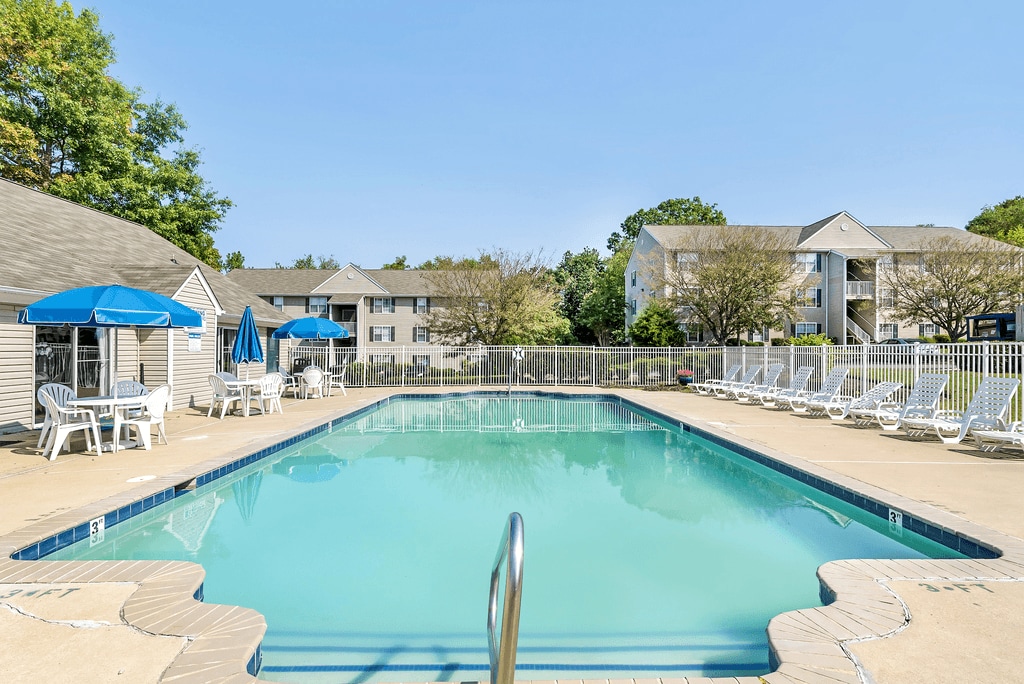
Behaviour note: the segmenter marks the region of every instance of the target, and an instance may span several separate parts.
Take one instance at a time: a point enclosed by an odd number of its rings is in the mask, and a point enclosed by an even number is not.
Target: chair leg
[[[146,423],[148,424],[139,423],[137,426],[139,432],[139,436],[145,450],[151,450],[152,444],[152,438],[151,434],[152,430],[152,424]]]
[[[45,419],[42,427],[40,433],[39,440],[37,445],[37,449],[41,448],[52,427],[52,422],[48,414]]]
[[[215,398],[211,398],[211,400],[207,416],[208,418],[211,417],[216,403],[216,398],[214,397]]]
[[[158,430],[158,439],[162,441],[162,443],[166,445],[169,444],[166,436],[165,429],[165,425],[162,420],[157,424]]]
[[[226,397],[221,399],[221,408],[220,419],[223,420],[227,411],[229,404],[230,403]]]
[[[98,425],[94,423],[90,426],[90,430],[93,434],[94,443],[96,452],[98,456],[102,456],[102,445],[100,437],[100,433]]]
[[[68,434],[67,432],[58,428],[54,430],[50,441],[52,445],[49,452],[49,460],[55,460],[62,447],[63,447]]]

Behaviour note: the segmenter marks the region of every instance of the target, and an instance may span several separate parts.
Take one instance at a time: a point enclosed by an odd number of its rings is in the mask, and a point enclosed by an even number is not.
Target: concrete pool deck
[[[838,597],[827,607],[787,613],[772,620],[768,633],[782,665],[762,679],[770,684],[858,682],[1018,682],[1024,667],[1024,500],[1024,452],[981,453],[970,444],[946,446],[935,440],[918,441],[878,430],[672,391],[608,390],[638,404],[740,442],[812,472],[1003,549],[1003,559],[959,561],[843,561],[825,565],[818,573]],[[448,392],[452,389],[349,389],[349,396],[307,401],[285,400],[285,415],[214,418],[197,409],[168,413],[169,444],[97,456],[79,451],[46,462],[35,447],[38,432],[4,436],[0,448],[0,602],[0,669],[6,681],[145,682],[252,681],[245,668],[264,631],[263,617],[249,609],[200,603],[190,598],[203,581],[200,566],[178,562],[41,562],[8,560],[13,551],[123,505],[174,486],[185,486],[192,478],[335,417],[400,392]],[[732,682],[736,679],[663,680],[664,684]],[[593,388],[553,388],[556,392],[593,394]],[[653,684],[659,680],[629,679],[610,681]]]

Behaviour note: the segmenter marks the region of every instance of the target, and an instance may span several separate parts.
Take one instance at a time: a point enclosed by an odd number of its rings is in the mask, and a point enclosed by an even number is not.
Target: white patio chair
[[[947,374],[922,374],[915,383],[905,402],[883,402],[874,408],[851,407],[849,413],[856,423],[863,426],[876,424],[886,431],[894,431],[900,428],[904,418],[934,418],[938,409],[938,403],[948,379]]]
[[[968,406],[962,411],[937,411],[933,418],[903,418],[902,427],[908,435],[918,437],[933,432],[943,443],[952,444],[959,443],[973,430],[1006,430],[1005,415],[1020,384],[1019,378],[989,377],[984,379],[975,392]]]
[[[724,382],[713,387],[711,395],[717,398],[727,398],[729,392],[734,389],[738,389],[744,387],[754,384],[756,377],[760,374],[762,366],[758,365],[752,365],[746,371],[739,381]]]
[[[289,391],[291,391],[294,398],[298,399],[301,386],[301,377],[297,375],[294,375],[283,369],[279,369],[278,373],[282,378],[284,385],[282,391],[282,396],[286,396]]]
[[[325,375],[322,369],[316,366],[307,366],[303,371],[301,377],[302,381],[303,399],[308,399],[310,393],[314,393],[320,398],[324,398],[324,383]]]
[[[51,424],[48,441],[43,453],[51,461],[55,459],[71,433],[80,430],[86,432],[86,445],[88,450],[95,449],[98,456],[102,456],[99,428],[94,412],[90,409],[70,408],[58,406],[54,398],[48,393],[43,392],[41,398],[51,418]],[[71,443],[67,444],[69,452]]]
[[[52,426],[53,422],[47,403],[43,400],[43,394],[50,396],[59,407],[66,408],[69,400],[77,398],[76,393],[69,387],[65,385],[57,383],[48,383],[41,386],[37,391],[37,399],[43,407],[45,411],[45,416],[43,425],[40,432],[37,448],[42,448],[44,441],[48,436]]]
[[[232,403],[236,403],[241,404],[245,399],[244,393],[242,388],[228,388],[224,380],[217,374],[212,374],[207,377],[213,391],[208,412],[208,417],[212,416],[215,406],[219,403],[221,407],[220,419],[223,419],[229,408]]]
[[[345,378],[347,371],[348,362],[346,361],[339,366],[333,367],[327,378],[328,396],[330,396],[332,388],[337,387],[342,391],[343,396],[347,396],[345,385]]]
[[[263,414],[273,413],[275,408],[280,413],[284,413],[280,400],[284,390],[284,380],[279,373],[271,373],[264,376],[260,379],[259,392],[251,397],[257,401],[262,415]]]
[[[869,409],[876,408],[895,392],[902,387],[902,383],[896,382],[882,382],[877,384],[860,396],[855,398],[838,395],[830,401],[820,402],[808,402],[809,410],[826,413],[833,420],[840,421],[846,418],[854,408],[871,410]]]
[[[798,396],[806,394],[804,389],[809,379],[813,374],[814,366],[801,366],[793,376],[788,387],[782,388],[777,386],[762,392],[755,393],[750,399],[750,404],[760,404],[767,407],[774,406],[777,398]]]
[[[1012,423],[1004,430],[980,430],[972,429],[971,434],[978,448],[984,452],[991,452],[1007,446],[1014,446],[1024,452],[1024,422],[1017,421]]]
[[[217,372],[216,375],[223,380],[227,382],[235,382],[240,379],[234,374],[229,372]]]
[[[777,387],[778,380],[785,368],[784,364],[779,363],[775,364],[771,364],[765,372],[761,383],[746,387],[737,388],[727,393],[731,398],[735,398],[741,403],[750,403],[751,396],[758,393],[765,392]]]
[[[119,426],[136,427],[138,440],[145,450],[150,450],[152,443],[152,429],[155,425],[158,430],[158,443],[168,444],[165,429],[164,416],[171,387],[165,384],[157,387],[146,395],[146,401],[141,415],[134,417],[118,418],[119,413],[115,410],[114,437],[113,448],[116,453],[119,447]]]
[[[149,394],[149,390],[140,382],[133,380],[117,380],[114,384],[114,390],[113,395],[116,397],[130,397],[143,396]]]
[[[742,364],[737,363],[730,366],[720,379],[713,379],[698,383],[691,383],[690,388],[701,394],[710,395],[714,394],[713,388],[721,384],[735,381],[742,368]]]
[[[820,388],[815,392],[809,395],[781,398],[776,403],[777,408],[790,408],[796,413],[816,412],[825,412],[821,405],[831,401],[838,394],[849,371],[847,367],[838,366],[834,368],[824,380]]]

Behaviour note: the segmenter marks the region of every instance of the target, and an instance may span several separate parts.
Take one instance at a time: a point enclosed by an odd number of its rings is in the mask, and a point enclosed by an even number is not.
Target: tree
[[[433,270],[428,276],[432,286],[432,300],[437,300],[440,305],[431,307],[425,321],[432,335],[447,343],[461,345],[473,343],[488,345],[527,344],[554,344],[563,341],[569,332],[569,323],[558,312],[559,299],[557,286],[540,254],[510,252],[499,249],[490,254],[482,254],[479,260],[468,259],[438,258],[452,265],[448,270]]]
[[[890,264],[880,266],[878,276],[880,282],[894,293],[894,313],[899,319],[912,323],[928,321],[943,329],[954,342],[967,334],[966,316],[1012,310],[1024,293],[1024,278],[1022,274],[1023,251],[997,242],[987,243],[980,240],[965,241],[946,236],[919,245],[920,254],[909,257],[894,254]]]
[[[275,268],[280,269],[290,268],[295,269],[317,269],[336,270],[341,268],[339,263],[332,254],[329,258],[323,255],[314,257],[311,253],[296,259],[291,266],[285,266],[278,262],[275,262]]]
[[[221,266],[221,271],[225,272],[229,272],[233,270],[244,268],[244,257],[240,251],[235,251],[227,254],[222,261]]]
[[[572,334],[578,343],[592,344],[596,341],[596,337],[580,316],[585,298],[593,291],[597,278],[604,269],[604,264],[598,251],[592,248],[585,248],[578,254],[574,254],[570,251],[565,252],[561,261],[554,271],[554,278],[561,291],[561,302],[559,308],[560,314],[569,321]]]
[[[77,17],[70,5],[49,0],[0,0],[0,176],[146,226],[205,262],[220,269],[221,259],[212,237],[232,202],[211,190],[199,174],[200,158],[197,151],[183,147],[186,122],[173,105],[142,102],[140,90],[128,88],[106,72],[116,58],[110,36],[100,31],[96,14],[84,9]],[[170,146],[178,146],[170,155],[165,152]]]
[[[717,204],[705,204],[698,195],[690,199],[684,198],[669,199],[652,208],[639,210],[625,219],[620,226],[622,232],[614,231],[608,240],[607,247],[613,253],[635,241],[641,229],[646,225],[723,225],[727,223],[725,215],[717,208]]]
[[[432,259],[417,266],[417,270],[450,270],[460,268],[474,268],[478,267],[495,268],[499,265],[490,254],[485,253],[481,253],[479,258],[444,256],[437,256]]]
[[[966,227],[967,231],[988,237],[1020,247],[1024,247],[1024,196],[1016,196],[997,205],[984,207],[981,213],[969,221]]]
[[[395,261],[390,263],[384,264],[381,268],[384,270],[407,270],[409,267],[406,261],[406,255],[403,255],[396,257]]]
[[[793,316],[795,309],[792,290],[795,266],[791,256],[791,245],[778,235],[759,228],[732,230],[724,226],[695,229],[684,238],[665,278],[652,277],[651,282],[661,282],[666,290],[666,295],[686,325],[702,329],[706,339],[718,344],[749,330],[759,330],[781,324],[784,319]]]
[[[648,347],[667,347],[684,346],[686,341],[685,333],[680,329],[678,317],[674,311],[661,300],[657,299],[650,302],[643,310],[629,329],[629,335],[634,345]]]
[[[600,346],[610,346],[625,343],[625,317],[626,311],[625,288],[625,273],[630,250],[622,249],[604,261],[603,270],[596,277],[592,291],[585,297],[578,314],[578,323],[590,331]]]

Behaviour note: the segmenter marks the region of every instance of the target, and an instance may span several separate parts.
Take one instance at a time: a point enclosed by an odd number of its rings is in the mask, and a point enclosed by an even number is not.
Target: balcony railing
[[[846,293],[848,297],[860,297],[869,298],[874,296],[875,292],[875,283],[868,281],[846,281]]]

